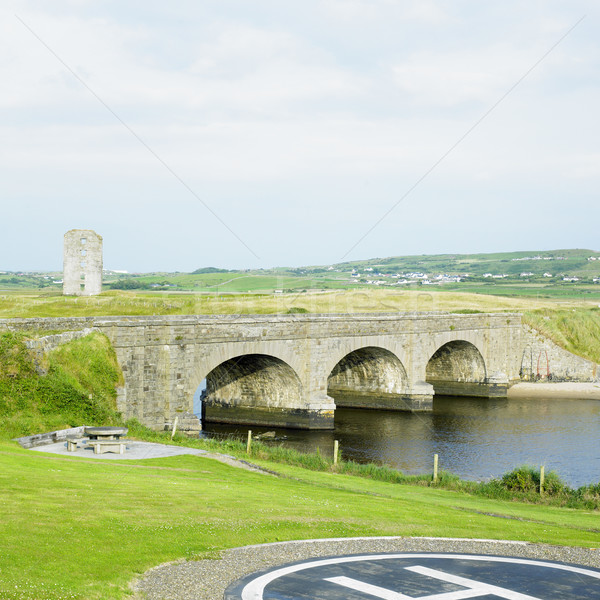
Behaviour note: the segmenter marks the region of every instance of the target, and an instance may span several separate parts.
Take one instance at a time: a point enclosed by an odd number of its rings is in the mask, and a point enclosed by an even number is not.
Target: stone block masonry
[[[600,368],[596,363],[571,353],[560,347],[537,331],[524,325],[522,356],[520,374],[522,381],[553,381],[595,382],[600,381]]]

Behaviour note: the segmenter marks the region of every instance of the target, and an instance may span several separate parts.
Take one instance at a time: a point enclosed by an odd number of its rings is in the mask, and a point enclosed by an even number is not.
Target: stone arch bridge
[[[522,328],[520,314],[393,313],[388,314],[270,315],[135,317],[98,317],[86,319],[87,326],[103,333],[110,339],[124,374],[125,384],[118,394],[118,408],[126,418],[134,417],[149,426],[160,430],[177,416],[192,413],[194,393],[205,379],[204,416],[206,421],[321,429],[332,428],[336,405],[416,411],[431,410],[434,393],[488,397],[505,396],[509,385],[520,377]]]

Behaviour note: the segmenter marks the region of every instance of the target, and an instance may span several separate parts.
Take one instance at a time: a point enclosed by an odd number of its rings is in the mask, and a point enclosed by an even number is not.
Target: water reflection
[[[272,430],[280,437],[285,437],[284,444],[302,451],[320,450],[322,454],[331,456],[334,440],[339,439],[344,458],[362,462],[384,463],[410,474],[432,471],[433,453],[439,454],[441,468],[454,473],[465,479],[482,480],[500,475],[522,464],[545,465],[547,470],[555,470],[566,482],[575,487],[600,481],[600,401],[564,399],[483,399],[455,397],[435,397],[432,413],[411,413],[341,408],[336,410],[334,431],[307,431],[252,427],[257,433]],[[245,434],[248,428],[206,424],[205,431],[212,432]]]

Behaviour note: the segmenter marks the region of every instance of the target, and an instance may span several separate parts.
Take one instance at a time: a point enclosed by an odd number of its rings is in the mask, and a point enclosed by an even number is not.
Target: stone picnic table
[[[126,445],[126,441],[120,439],[128,434],[128,428],[124,427],[86,427],[85,431],[89,438],[88,446],[92,446],[95,454],[99,454],[107,452],[115,452],[121,454],[125,453]]]
[[[122,439],[128,432],[128,428],[124,427],[118,427],[100,426],[98,427],[85,427],[85,435],[90,438],[86,442],[86,447],[92,447],[95,454],[101,454],[107,452],[112,452],[124,454],[126,447],[126,441]],[[70,451],[76,451],[78,442],[85,441],[81,438],[67,438],[67,449]]]
[[[86,435],[89,436],[90,440],[118,440],[122,437],[128,435],[128,428],[124,427],[99,426],[97,427],[86,427],[85,430]]]

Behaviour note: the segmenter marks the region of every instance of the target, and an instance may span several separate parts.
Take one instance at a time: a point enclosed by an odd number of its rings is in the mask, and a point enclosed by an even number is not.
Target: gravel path
[[[272,567],[316,557],[369,553],[404,552],[441,552],[506,556],[562,562],[600,568],[600,550],[535,544],[524,542],[430,538],[411,538],[388,537],[384,538],[356,538],[286,542],[238,548],[224,552],[220,560],[208,560],[172,563],[155,567],[146,573],[132,585],[137,599],[154,600],[223,600],[224,591],[231,583],[248,574]]]

